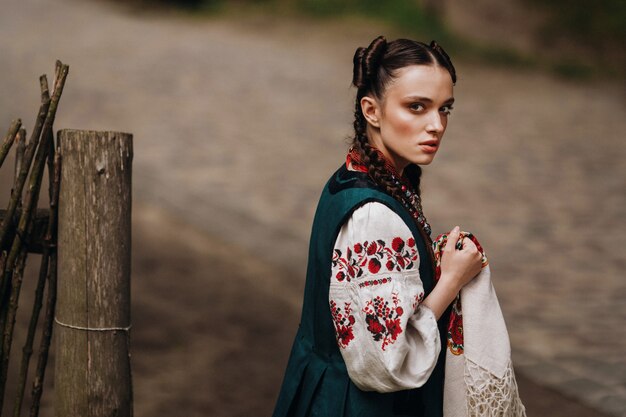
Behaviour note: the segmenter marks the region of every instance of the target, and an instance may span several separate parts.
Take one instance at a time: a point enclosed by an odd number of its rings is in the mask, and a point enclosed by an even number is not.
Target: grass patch
[[[598,43],[608,40],[622,40],[622,46],[626,36],[626,0],[596,0],[592,2],[579,0],[524,0],[528,3],[542,8],[550,14],[548,24],[544,29],[544,37],[568,36],[591,47]]]
[[[293,2],[296,12],[319,17],[330,17],[358,15],[383,23],[391,27],[401,36],[421,40],[427,43],[433,39],[440,43],[451,56],[475,62],[504,67],[509,67],[526,69],[537,68],[541,66],[538,59],[522,53],[514,49],[493,46],[469,41],[453,34],[442,20],[433,14],[427,12],[414,0],[388,0],[384,2],[373,0],[304,0]]]
[[[293,2],[299,11],[319,16],[352,15],[356,14],[391,24],[400,32],[422,37],[426,35],[437,40],[443,44],[448,44],[452,42],[453,38],[440,20],[427,13],[420,7],[415,0],[389,0],[385,1],[375,0],[303,0]]]
[[[556,57],[551,64],[551,69],[557,74],[567,78],[582,79],[599,75],[623,79],[626,75],[623,69],[626,64],[626,0],[596,0],[592,2],[579,0],[524,0],[528,5],[539,7],[547,14],[546,24],[538,33],[548,50],[553,49]]]
[[[591,78],[594,74],[594,68],[577,62],[565,61],[561,61],[563,62],[558,62],[552,65],[552,71],[556,74],[560,75],[561,77],[574,80],[574,79],[578,79],[583,80]]]

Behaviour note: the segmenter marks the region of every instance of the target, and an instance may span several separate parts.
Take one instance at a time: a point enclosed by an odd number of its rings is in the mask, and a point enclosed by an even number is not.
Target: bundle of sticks
[[[33,306],[16,383],[11,384],[16,390],[12,416],[20,417],[22,408],[30,361],[47,283],[46,302],[36,369],[33,383],[30,416],[38,416],[53,325],[56,299],[57,242],[57,212],[60,181],[61,160],[53,134],[53,123],[68,73],[69,67],[57,60],[55,68],[55,77],[51,92],[45,74],[40,76],[41,102],[30,138],[27,143],[25,130],[20,119],[13,120],[0,147],[0,167],[2,167],[11,149],[15,143],[15,166],[13,186],[7,209],[0,212],[0,410],[0,417],[4,406],[5,393],[8,383],[9,363],[21,287],[28,253],[42,253]],[[46,165],[48,169],[49,191],[49,209],[37,209],[40,191]]]

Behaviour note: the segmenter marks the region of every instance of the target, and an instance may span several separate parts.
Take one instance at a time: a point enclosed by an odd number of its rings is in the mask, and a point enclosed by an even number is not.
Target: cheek
[[[447,127],[448,121],[448,117],[446,116],[442,116],[441,121],[443,128],[443,130],[442,134],[444,133]]]
[[[418,126],[419,123],[416,122],[414,115],[409,114],[405,112],[398,112],[392,121],[394,130],[397,134],[402,135],[410,134],[414,132]]]

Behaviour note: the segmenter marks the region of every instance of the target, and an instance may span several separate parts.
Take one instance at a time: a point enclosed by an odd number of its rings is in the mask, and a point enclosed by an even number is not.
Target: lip
[[[420,148],[426,153],[434,153],[438,150],[439,144],[437,140],[428,140],[430,141],[426,141],[419,144]]]

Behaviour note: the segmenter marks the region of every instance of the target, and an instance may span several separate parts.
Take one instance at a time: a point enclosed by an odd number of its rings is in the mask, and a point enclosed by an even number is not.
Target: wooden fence
[[[55,415],[59,417],[78,416],[133,416],[130,354],[130,286],[132,134],[61,129],[54,140],[53,124],[69,68],[57,60],[53,88],[50,94],[45,74],[40,77],[41,103],[29,142],[20,119],[13,121],[0,148],[0,168],[15,143],[15,163],[13,187],[7,209],[0,212],[0,416],[25,416],[24,398],[28,379],[32,380],[29,416],[38,416],[53,329],[56,341],[55,358]],[[25,309],[19,300],[28,253],[42,253],[41,261],[28,329],[20,361],[16,363],[16,382],[9,381],[11,352],[18,307]],[[46,162],[48,166],[49,209],[37,209]],[[41,333],[36,368],[28,372],[37,331]],[[13,403],[5,402],[7,385],[15,395]],[[44,309],[43,322],[38,321]]]

